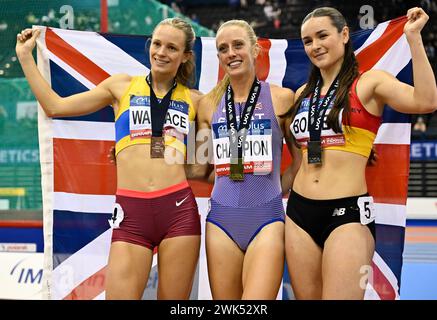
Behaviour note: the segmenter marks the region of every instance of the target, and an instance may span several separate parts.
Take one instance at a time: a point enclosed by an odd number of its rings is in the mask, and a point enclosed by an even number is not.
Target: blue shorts
[[[285,220],[285,215],[281,194],[262,205],[251,207],[232,207],[222,205],[213,199],[210,200],[210,209],[206,221],[212,223],[222,229],[239,247],[242,251],[246,251],[250,243],[255,237],[266,225],[279,221],[284,222]]]

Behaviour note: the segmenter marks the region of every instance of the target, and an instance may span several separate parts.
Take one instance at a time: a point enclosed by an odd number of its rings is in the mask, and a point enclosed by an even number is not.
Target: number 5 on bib
[[[369,196],[365,196],[367,197],[359,197],[357,203],[359,207],[360,211],[360,221],[362,225],[366,225],[370,223],[375,220],[376,215],[374,206],[373,197]]]

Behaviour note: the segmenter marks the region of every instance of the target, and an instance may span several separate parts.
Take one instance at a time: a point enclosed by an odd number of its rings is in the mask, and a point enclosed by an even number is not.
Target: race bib
[[[132,139],[143,138],[147,136],[151,136],[152,130],[151,114],[150,103],[150,97],[146,96],[137,96],[133,95],[130,99],[129,116],[129,122],[130,138]]]
[[[259,174],[261,175],[270,173],[273,169],[272,156],[272,132],[270,119],[257,119],[252,121],[243,146],[243,157],[244,161],[243,166],[244,173]],[[216,123],[212,126],[214,138],[213,142],[214,152],[214,161],[216,173],[219,176],[230,175],[230,156],[231,152],[227,128],[225,123]]]
[[[129,115],[129,124],[130,138],[133,139],[150,137],[152,133],[152,123],[150,101],[150,97],[146,96],[137,96],[133,95],[130,100]],[[169,108],[165,117],[163,127],[165,134],[168,134],[175,131],[181,134],[187,135],[189,131],[189,106],[186,102],[180,101],[172,101],[170,103]]]
[[[375,220],[376,215],[374,206],[373,197],[369,196],[364,196],[366,197],[359,197],[357,203],[360,210],[360,221],[362,225],[366,225],[370,223]]]
[[[310,137],[308,119],[309,99],[304,99],[301,106],[298,111],[293,121],[290,125],[290,129],[294,136],[296,140],[301,146],[306,147]],[[331,103],[328,110],[327,110],[323,120],[321,135],[320,139],[322,148],[324,147],[345,145],[345,139],[344,134],[336,132],[327,126],[326,120],[332,107]],[[342,123],[342,112],[339,115],[339,122],[340,128]]]

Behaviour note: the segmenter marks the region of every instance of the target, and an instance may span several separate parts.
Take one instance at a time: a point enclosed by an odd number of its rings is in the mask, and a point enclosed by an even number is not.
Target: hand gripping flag
[[[115,166],[107,159],[108,150],[114,143],[114,115],[111,107],[107,106],[97,112],[85,116],[65,118],[48,118],[39,110],[39,134],[42,175],[45,249],[43,292],[46,299],[104,299],[104,278],[110,244],[111,230],[108,223],[115,198],[116,182]],[[369,193],[375,198],[377,211],[376,222],[377,243],[366,294],[366,299],[398,299],[400,285],[406,216],[406,206],[409,165],[410,117],[386,106],[383,115],[383,121],[376,138],[375,144],[379,159],[377,165],[366,170]],[[60,96],[66,96],[92,89],[103,80],[114,74],[146,75],[151,67],[146,48],[147,37],[117,35],[40,27],[42,32],[38,40],[38,67],[45,78]],[[380,24],[373,30],[362,30],[351,34],[361,71],[372,69],[383,69],[402,81],[411,84],[412,76],[411,54],[403,30],[407,18],[403,17]],[[309,64],[300,39],[259,39],[262,51],[257,61],[257,74],[260,79],[295,90],[305,83],[309,72]],[[195,46],[197,81],[196,88],[206,94],[223,75],[218,63],[214,38],[197,38]],[[207,279],[204,246],[202,242],[196,298],[203,299],[210,297]],[[203,229],[207,208],[207,199],[210,189],[201,184],[192,182],[201,215]],[[290,161],[288,153],[284,151],[283,165]],[[157,263],[154,257],[153,266]]]

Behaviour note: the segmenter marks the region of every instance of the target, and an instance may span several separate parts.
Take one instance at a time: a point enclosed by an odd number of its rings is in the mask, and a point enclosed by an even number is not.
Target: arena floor
[[[421,224],[407,222],[404,253],[404,258],[401,281],[401,300],[437,300],[437,221],[433,220],[429,220]]]

